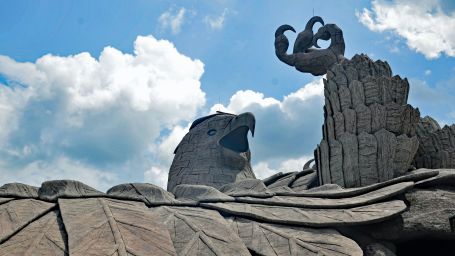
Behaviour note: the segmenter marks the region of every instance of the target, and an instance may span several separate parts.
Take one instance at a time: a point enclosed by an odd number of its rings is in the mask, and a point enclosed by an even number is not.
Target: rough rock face
[[[167,190],[171,192],[177,185],[182,184],[206,185],[218,188],[226,184],[246,179],[256,178],[250,164],[250,154],[247,137],[248,130],[254,135],[255,119],[251,113],[247,113],[236,115],[219,112],[216,114],[201,118],[193,122],[189,131],[179,144],[175,150],[175,155],[169,173]]]
[[[343,187],[360,187],[388,180],[406,173],[411,166],[412,161],[419,144],[416,135],[416,126],[420,117],[419,111],[408,104],[409,82],[396,75],[392,77],[392,72],[387,62],[378,61],[374,62],[365,55],[356,55],[350,60],[346,60],[339,64],[335,64],[327,73],[327,79],[324,79],[324,93],[325,97],[323,133],[323,138],[315,151],[315,155],[320,184],[337,184]]]
[[[430,117],[426,116],[420,120],[416,131],[419,142],[419,147],[416,155],[414,159],[414,165],[418,168],[455,168],[455,125],[447,126],[446,124],[442,129],[437,121]]]

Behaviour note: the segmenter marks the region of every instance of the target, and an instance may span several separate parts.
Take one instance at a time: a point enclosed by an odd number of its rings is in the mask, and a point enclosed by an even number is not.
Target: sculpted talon
[[[285,31],[290,30],[295,31],[293,27],[289,25],[283,25],[278,28],[275,33],[275,51],[279,60],[291,66],[293,66],[298,70],[305,73],[310,73],[313,75],[324,75],[332,65],[339,62],[344,59],[345,44],[342,31],[336,24],[325,24],[321,17],[315,16],[308,21],[304,31],[299,34],[294,45],[293,54],[287,54],[287,50],[289,46],[289,42],[284,33]],[[331,40],[330,46],[326,49],[319,49],[318,40]],[[320,22],[323,26],[319,28],[318,32],[313,35],[312,28],[316,22]],[[311,46],[317,47],[312,49]]]

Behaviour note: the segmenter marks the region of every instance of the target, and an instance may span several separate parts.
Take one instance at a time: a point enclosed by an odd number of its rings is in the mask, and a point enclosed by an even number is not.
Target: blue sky
[[[431,115],[443,124],[455,123],[455,5],[453,1],[316,1],[157,1],[0,1],[0,123],[4,129],[0,133],[0,183],[19,181],[36,185],[47,179],[71,178],[80,180],[103,190],[122,182],[150,182],[164,186],[174,147],[185,133],[189,122],[200,116],[219,109],[235,112],[253,111],[257,118],[256,138],[251,139],[254,169],[261,178],[277,171],[295,171],[308,159],[319,140],[323,101],[320,78],[301,73],[277,60],[273,49],[274,31],[279,25],[289,24],[301,31],[313,13],[323,17],[326,23],[335,23],[343,29],[346,43],[346,58],[358,53],[366,53],[373,59],[387,60],[395,74],[408,78],[411,84],[410,103],[418,107],[423,115]],[[291,43],[296,35],[288,34]]]

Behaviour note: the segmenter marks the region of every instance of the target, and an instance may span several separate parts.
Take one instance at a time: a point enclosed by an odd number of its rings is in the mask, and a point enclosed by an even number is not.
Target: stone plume
[[[405,174],[410,168],[419,144],[416,134],[416,127],[420,117],[419,110],[407,104],[409,89],[409,84],[406,78],[402,79],[399,75],[392,76],[392,71],[387,62],[379,61],[373,62],[367,55],[355,55],[351,60],[347,59],[340,63],[334,64],[327,72],[327,76],[324,80],[324,90],[325,102],[324,111],[323,138],[315,151],[315,156],[319,177],[319,184],[326,184],[333,183],[345,187],[358,187],[388,180]]]

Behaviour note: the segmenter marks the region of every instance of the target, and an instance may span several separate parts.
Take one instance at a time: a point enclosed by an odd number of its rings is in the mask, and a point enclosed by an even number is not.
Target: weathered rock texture
[[[327,79],[324,79],[324,91],[325,99],[323,133],[323,138],[315,151],[316,162],[320,184],[337,184],[346,188],[364,186],[388,180],[405,174],[410,167],[419,144],[416,134],[416,127],[420,117],[419,111],[407,103],[409,88],[408,80],[397,76],[392,76],[392,72],[387,62],[378,61],[374,62],[365,55],[356,55],[350,60],[346,60],[339,64],[335,64],[327,73]]]
[[[431,168],[435,169],[440,168],[455,168],[455,125],[447,126],[446,124],[442,129],[437,121],[430,117],[426,116],[420,120],[416,131],[419,142],[419,147],[416,155],[414,159],[414,165],[418,168]]]

